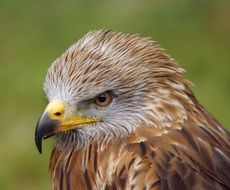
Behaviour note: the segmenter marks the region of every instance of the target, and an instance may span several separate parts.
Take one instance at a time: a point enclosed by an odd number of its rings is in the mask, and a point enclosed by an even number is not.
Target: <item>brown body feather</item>
[[[92,143],[87,149],[80,149],[72,148],[61,150],[54,147],[51,159],[50,170],[53,183],[53,189],[58,190],[70,190],[77,189],[81,190],[90,189],[114,189],[138,190],[143,189],[150,190],[177,190],[181,189],[185,190],[226,189],[230,189],[230,140],[229,133],[223,129],[221,125],[207,113],[204,113],[207,118],[208,115],[209,121],[199,125],[195,121],[189,120],[182,124],[181,129],[163,129],[140,126],[136,132],[125,138],[115,141],[111,141],[104,144],[97,142]]]

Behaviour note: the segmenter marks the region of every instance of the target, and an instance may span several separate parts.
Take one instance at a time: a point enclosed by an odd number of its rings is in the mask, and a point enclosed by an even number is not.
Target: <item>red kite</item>
[[[195,190],[212,189],[230,189],[230,137],[229,133],[197,100],[189,87],[190,82],[183,77],[184,70],[178,66],[172,58],[154,42],[147,38],[143,38],[137,35],[116,33],[108,30],[91,31],[74,44],[55,61],[49,69],[44,84],[44,91],[49,103],[37,124],[35,135],[36,146],[41,153],[43,139],[54,136],[55,142],[51,157],[50,166],[52,189],[57,190],[83,190],[87,189],[100,190],[118,189],[137,190],[143,189],[150,190],[170,190],[191,189]]]

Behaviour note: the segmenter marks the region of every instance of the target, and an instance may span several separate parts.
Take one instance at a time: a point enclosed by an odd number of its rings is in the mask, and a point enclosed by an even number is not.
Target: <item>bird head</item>
[[[107,30],[99,30],[90,32],[64,52],[58,59],[56,59],[49,69],[44,84],[44,91],[49,103],[37,123],[35,134],[36,145],[39,151],[42,152],[42,140],[52,136],[56,136],[56,143],[58,147],[69,146],[74,146],[81,147],[86,146],[95,140],[101,139],[105,140],[121,138],[131,133],[138,127],[142,125],[146,125],[152,127],[162,127],[160,123],[167,123],[186,118],[185,106],[182,100],[189,97],[186,96],[187,82],[182,75],[183,70],[177,66],[175,62],[154,42],[148,39],[134,35],[117,33]]]

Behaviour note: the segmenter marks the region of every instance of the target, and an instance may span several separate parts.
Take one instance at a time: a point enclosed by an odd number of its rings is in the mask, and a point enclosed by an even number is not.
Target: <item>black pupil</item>
[[[103,94],[102,94],[98,96],[98,101],[102,103],[106,101],[106,96]]]

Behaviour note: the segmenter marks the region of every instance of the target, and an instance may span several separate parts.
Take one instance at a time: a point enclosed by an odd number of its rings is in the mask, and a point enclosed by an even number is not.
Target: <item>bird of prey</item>
[[[37,149],[42,152],[42,140],[51,136],[55,137],[49,168],[53,190],[108,190],[112,189],[141,190],[179,190],[230,189],[230,134],[197,100],[190,88],[190,82],[183,76],[184,70],[178,66],[176,62],[156,43],[148,38],[143,38],[138,35],[118,33],[103,29],[89,32],[57,58],[49,69],[44,84],[44,91],[49,103],[36,125],[35,138]]]

